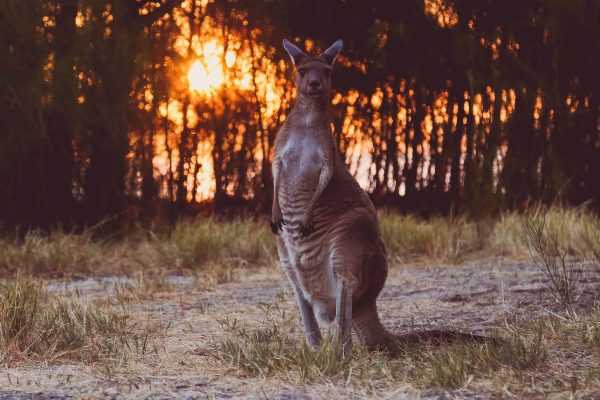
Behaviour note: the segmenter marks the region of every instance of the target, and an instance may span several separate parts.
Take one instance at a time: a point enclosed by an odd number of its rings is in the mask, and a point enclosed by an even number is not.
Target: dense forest
[[[598,203],[600,196],[600,2],[596,0],[372,0],[266,0],[0,0],[0,223],[3,227],[88,225],[109,218],[120,224],[127,220],[212,212],[265,212],[270,209],[272,145],[278,129],[294,101],[293,73],[280,41],[286,37],[314,55],[340,37],[346,44],[333,73],[333,131],[341,154],[361,185],[370,193],[375,204],[426,214],[462,211],[476,218],[505,209],[523,209],[533,202]]]

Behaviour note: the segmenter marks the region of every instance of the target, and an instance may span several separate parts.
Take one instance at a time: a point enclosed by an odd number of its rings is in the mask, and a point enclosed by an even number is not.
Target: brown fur
[[[308,341],[314,346],[319,346],[321,335],[315,316],[327,322],[335,322],[335,334],[342,355],[351,343],[351,328],[355,331],[360,341],[371,348],[394,347],[399,343],[415,343],[425,338],[442,339],[465,337],[453,332],[436,331],[424,332],[398,337],[388,332],[381,323],[377,311],[376,300],[385,283],[388,269],[386,251],[375,210],[367,195],[348,171],[336,148],[332,134],[329,107],[331,100],[331,86],[330,71],[336,56],[341,49],[341,41],[337,42],[318,57],[313,59],[285,40],[284,44],[296,67],[297,102],[276,137],[273,170],[275,186],[271,225],[273,232],[279,235],[277,243],[282,266],[292,284],[297,297]]]

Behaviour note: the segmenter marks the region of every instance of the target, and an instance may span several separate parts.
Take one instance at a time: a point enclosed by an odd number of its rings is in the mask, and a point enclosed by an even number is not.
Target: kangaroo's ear
[[[290,56],[294,65],[298,65],[303,58],[308,57],[308,55],[301,50],[296,46],[286,39],[284,39],[283,42],[283,46]]]
[[[343,40],[339,39],[323,52],[319,57],[322,60],[326,62],[332,66],[334,62],[337,57],[341,51],[343,47]]]

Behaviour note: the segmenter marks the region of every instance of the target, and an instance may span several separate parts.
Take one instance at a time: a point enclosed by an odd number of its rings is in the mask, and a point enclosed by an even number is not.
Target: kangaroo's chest
[[[321,169],[323,164],[323,150],[316,139],[312,135],[301,132],[292,136],[284,146],[282,152],[283,172],[287,182],[294,185],[302,184],[316,187]]]

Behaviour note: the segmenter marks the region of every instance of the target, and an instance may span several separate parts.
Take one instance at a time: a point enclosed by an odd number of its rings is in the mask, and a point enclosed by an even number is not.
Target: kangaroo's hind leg
[[[353,325],[360,340],[369,346],[384,340],[381,325],[378,318],[375,302],[387,276],[387,266],[385,249],[381,240],[378,226],[374,215],[368,209],[354,209],[341,217],[332,234],[331,261],[336,284],[336,321],[343,350],[349,348],[351,341],[351,332]]]
[[[392,339],[391,335],[383,326],[379,317],[376,302],[378,296],[384,285],[387,275],[387,261],[384,248],[376,243],[372,245],[371,250],[361,266],[362,285],[363,291],[354,303],[353,316],[353,328],[362,344],[369,348],[383,348],[389,346]]]
[[[291,283],[299,306],[305,334],[308,341],[312,348],[317,348],[322,343],[322,337],[318,323],[315,316],[313,308],[309,302],[305,298],[295,275],[294,268],[288,252],[282,239],[278,238],[277,242],[278,246],[278,250],[282,267]]]

